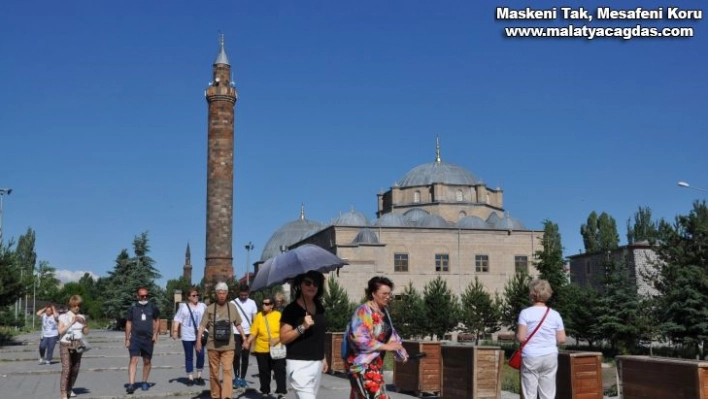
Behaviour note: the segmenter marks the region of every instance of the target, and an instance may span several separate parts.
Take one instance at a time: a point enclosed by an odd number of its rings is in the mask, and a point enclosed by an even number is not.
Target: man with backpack
[[[231,301],[237,309],[242,321],[241,326],[243,330],[243,335],[235,328],[233,328],[234,337],[236,342],[235,349],[236,347],[233,363],[234,376],[233,385],[234,388],[248,388],[246,377],[249,364],[250,347],[242,345],[249,339],[251,326],[258,309],[255,301],[249,298],[250,287],[243,283],[239,288],[239,297]]]
[[[146,392],[149,388],[148,379],[151,368],[151,361],[154,345],[157,340],[158,335],[159,315],[159,308],[149,301],[149,296],[147,288],[141,286],[137,292],[137,303],[133,304],[128,310],[126,315],[125,344],[129,350],[130,358],[128,373],[129,381],[125,391],[129,394],[133,394],[136,389],[135,378],[137,371],[138,358],[142,357],[143,364],[142,382],[139,387]]]

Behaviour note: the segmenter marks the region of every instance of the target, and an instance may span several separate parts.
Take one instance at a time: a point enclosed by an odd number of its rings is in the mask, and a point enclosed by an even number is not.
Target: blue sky
[[[463,1],[234,1],[4,2],[0,6],[0,186],[14,189],[4,200],[3,239],[21,236],[29,226],[36,231],[38,257],[60,270],[107,275],[121,249],[130,247],[134,236],[148,230],[162,281],[180,276],[187,242],[191,245],[195,280],[202,278],[205,242],[206,104],[203,96],[218,49],[218,32],[225,33],[227,50],[240,97],[236,108],[235,190],[233,255],[236,273],[243,275],[247,262],[246,242],[255,244],[249,262],[259,259],[266,241],[278,227],[298,217],[302,202],[308,219],[325,222],[353,208],[375,219],[377,193],[387,189],[415,166],[435,160],[435,136],[440,136],[442,160],[468,169],[491,186],[504,188],[505,208],[528,227],[540,229],[545,218],[560,225],[566,255],[578,253],[583,244],[578,230],[591,211],[608,212],[617,220],[624,243],[626,220],[641,206],[650,206],[656,216],[670,218],[689,211],[693,200],[707,198],[705,193],[676,186],[679,179],[708,189],[708,27],[705,20],[674,23],[696,29],[691,39],[507,39],[502,36],[503,27],[565,25],[569,21],[508,23],[494,21],[495,6],[561,7],[566,3],[543,1],[498,3]],[[613,2],[612,7],[704,6],[702,2],[678,0],[670,4],[651,1]],[[635,26],[635,22],[593,22],[592,26]],[[645,25],[666,25],[668,21],[640,21]],[[599,3],[587,1],[584,7],[594,9]]]

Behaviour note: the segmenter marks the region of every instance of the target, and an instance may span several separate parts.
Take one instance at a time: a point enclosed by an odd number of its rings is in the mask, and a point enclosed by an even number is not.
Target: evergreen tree
[[[660,222],[659,243],[657,250],[658,261],[655,265],[656,273],[652,280],[659,294],[657,297],[660,323],[660,328],[664,334],[675,342],[682,342],[697,348],[708,339],[708,307],[704,304],[708,303],[708,208],[705,201],[695,202],[689,215],[678,215],[673,226],[664,222]]]
[[[346,326],[353,314],[354,306],[350,301],[348,295],[344,289],[339,283],[334,273],[330,273],[327,279],[327,285],[322,299],[322,303],[325,309],[327,316],[327,331],[334,332],[340,332],[345,331]]]
[[[579,341],[584,340],[588,341],[590,346],[602,339],[602,335],[597,329],[597,320],[601,314],[601,310],[598,301],[602,295],[590,285],[585,286],[581,286],[572,283],[566,285],[564,292],[565,297],[562,315],[565,329],[568,336],[572,337]]]
[[[500,330],[500,311],[496,303],[480,281],[476,275],[475,280],[469,284],[465,291],[461,296],[460,322],[464,325],[463,330],[475,336],[475,344],[479,345],[479,340],[487,334],[491,334]]]
[[[423,299],[425,307],[425,324],[429,333],[436,335],[438,340],[442,340],[446,333],[457,327],[459,321],[458,320],[459,307],[457,299],[447,285],[448,284],[439,275],[436,279],[429,281],[424,288]]]
[[[621,354],[628,354],[635,348],[639,337],[640,300],[635,282],[630,279],[625,259],[612,259],[609,254],[604,264],[605,269],[604,294],[598,298],[599,310],[595,330],[604,338],[610,341],[612,348],[616,349]]]
[[[544,220],[544,232],[542,240],[542,250],[537,251],[535,254],[536,261],[535,266],[539,273],[539,278],[547,280],[550,284],[554,292],[554,294],[548,304],[562,313],[563,296],[564,288],[567,284],[567,278],[564,270],[565,260],[562,253],[563,249],[558,226],[548,220]]]
[[[636,213],[635,211],[633,223],[631,217],[627,222],[627,240],[628,244],[631,244],[645,240],[652,244],[656,241],[658,230],[657,223],[652,221],[652,210],[648,207],[641,207],[641,205]]]
[[[513,331],[516,331],[518,324],[518,317],[521,311],[532,304],[529,295],[529,285],[531,281],[531,277],[525,272],[515,273],[505,284],[504,296],[501,308],[501,324]]]
[[[426,333],[425,320],[425,305],[422,297],[413,286],[412,281],[402,289],[401,300],[394,300],[390,305],[390,313],[393,320],[396,330],[402,338],[411,339],[422,336]]]

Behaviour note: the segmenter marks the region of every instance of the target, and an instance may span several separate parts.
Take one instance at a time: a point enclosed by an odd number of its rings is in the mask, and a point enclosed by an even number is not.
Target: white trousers
[[[522,357],[521,378],[521,388],[523,393],[523,397],[527,399],[534,399],[538,397],[540,399],[555,399],[556,395],[556,376],[558,364],[558,353],[551,354],[538,357]]]
[[[323,361],[292,360],[287,358],[286,365],[286,372],[288,376],[296,398],[301,399],[316,399],[320,386],[323,367]]]

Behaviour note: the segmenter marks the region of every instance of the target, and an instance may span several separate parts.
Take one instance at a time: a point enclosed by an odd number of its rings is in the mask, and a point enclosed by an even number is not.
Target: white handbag
[[[271,358],[276,360],[278,359],[282,359],[286,358],[287,354],[287,347],[279,343],[274,346],[270,346],[269,350]],[[270,342],[271,336],[269,326],[267,318],[267,315],[263,315],[264,318],[268,335],[268,339]]]

